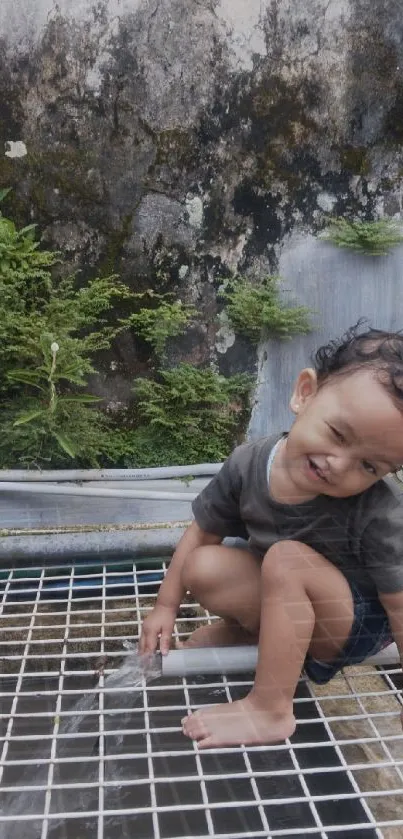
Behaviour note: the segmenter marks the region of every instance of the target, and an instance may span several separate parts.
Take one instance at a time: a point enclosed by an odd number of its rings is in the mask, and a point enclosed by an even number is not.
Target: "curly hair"
[[[348,375],[360,369],[372,369],[377,375],[378,380],[390,395],[397,407],[403,410],[403,336],[400,332],[391,332],[371,328],[359,335],[359,330],[366,321],[363,317],[346,332],[340,340],[332,341],[328,344],[319,348],[312,359],[320,387],[331,377],[337,375]]]

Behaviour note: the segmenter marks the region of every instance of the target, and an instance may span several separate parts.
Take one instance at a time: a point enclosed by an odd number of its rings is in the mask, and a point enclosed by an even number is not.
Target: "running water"
[[[27,759],[38,761],[22,770],[20,777],[15,779],[15,786],[28,787],[54,785],[60,785],[61,789],[52,789],[50,813],[64,813],[64,817],[49,820],[45,833],[47,839],[62,839],[76,837],[75,827],[76,819],[71,820],[71,835],[66,827],[66,817],[71,812],[80,812],[85,816],[86,812],[99,809],[99,761],[95,759],[100,753],[101,747],[103,756],[118,754],[122,746],[125,728],[134,727],[129,720],[141,695],[140,690],[144,679],[148,682],[161,676],[161,663],[158,656],[140,657],[135,646],[126,641],[125,646],[129,652],[121,666],[107,677],[102,686],[102,677],[96,689],[80,698],[69,711],[69,716],[62,719],[58,728],[56,759],[65,759],[63,763],[43,764],[38,762],[49,757],[50,741],[45,739],[32,753],[27,743]],[[0,811],[0,817],[6,817],[11,821],[0,821],[0,839],[41,839],[44,829],[45,791],[26,790],[8,794],[6,805]],[[123,761],[119,768],[112,759],[104,761],[105,779],[111,783],[107,809],[120,809],[121,783],[125,780],[121,765],[133,776],[129,761]],[[100,694],[105,700],[102,712],[104,736],[99,734]],[[80,830],[93,827],[95,817],[90,817],[86,825],[80,818]],[[80,784],[73,789],[65,789],[64,784]],[[20,822],[19,817],[35,816],[39,819],[32,818]],[[121,733],[108,735],[108,731],[117,731]],[[122,839],[126,839],[125,834],[120,833]]]

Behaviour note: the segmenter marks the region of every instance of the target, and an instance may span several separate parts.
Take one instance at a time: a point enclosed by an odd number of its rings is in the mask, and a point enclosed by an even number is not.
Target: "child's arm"
[[[139,647],[140,654],[153,653],[156,649],[160,636],[160,649],[162,654],[168,654],[174,625],[178,610],[185,591],[181,581],[182,567],[188,554],[197,548],[206,545],[221,544],[223,536],[203,531],[195,521],[185,532],[178,544],[158,594],[155,607],[143,623]]]
[[[387,594],[383,593],[379,593],[379,598],[387,614],[394,639],[398,648],[401,661],[403,668],[403,591]]]
[[[182,537],[170,563],[165,579],[162,584],[154,608],[143,624],[139,647],[140,653],[153,653],[157,647],[159,638],[161,654],[168,653],[175,620],[185,590],[182,584],[182,567],[189,553],[202,546],[220,544],[226,536],[241,536],[247,539],[247,533],[240,516],[239,499],[242,485],[241,462],[250,460],[251,444],[245,444],[236,449],[223,464],[220,470],[212,479],[193,502],[192,507],[195,520]]]
[[[389,621],[393,637],[398,648],[402,670],[403,668],[403,591],[387,594],[383,593],[379,593],[379,598],[388,616]],[[403,724],[403,713],[402,711],[401,716],[402,726]]]

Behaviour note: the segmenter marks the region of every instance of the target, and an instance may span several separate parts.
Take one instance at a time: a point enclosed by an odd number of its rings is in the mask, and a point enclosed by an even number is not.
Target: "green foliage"
[[[44,416],[30,419],[29,414],[38,411],[38,401],[24,394],[5,404],[1,412],[0,461],[1,468],[27,468],[34,467],[63,468],[72,468],[72,464],[84,467],[99,467],[107,457],[113,435],[108,426],[108,421],[100,411],[91,409],[84,403],[70,403],[59,401],[56,413],[52,416],[49,411]]]
[[[244,429],[249,415],[249,396],[254,383],[252,377],[241,374],[228,379],[209,369],[198,369],[188,364],[181,364],[177,368],[158,372],[159,380],[137,379],[134,390],[137,396],[136,411],[129,426],[126,417],[123,423],[115,418],[115,428],[109,428],[107,435],[103,435],[100,444],[103,465],[110,464],[124,468],[146,467],[207,462],[218,462],[226,458]]]
[[[75,276],[66,277],[55,283],[50,269],[59,259],[58,255],[51,252],[38,250],[38,243],[34,241],[33,226],[17,231],[13,223],[1,216],[0,221],[0,388],[4,387],[9,370],[16,366],[28,370],[42,365],[44,344],[49,348],[53,340],[60,344],[60,353],[58,361],[62,377],[75,385],[85,385],[87,374],[93,372],[91,356],[95,351],[109,347],[112,339],[123,329],[127,328],[129,322],[122,320],[118,323],[108,323],[108,314],[116,300],[130,298],[131,292],[113,276],[93,279],[84,288],[78,288]]]
[[[55,281],[51,269],[59,259],[59,255],[39,248],[34,236],[34,225],[18,231],[13,222],[0,216],[0,389],[2,396],[0,411],[2,430],[0,445],[0,465],[35,462],[57,462],[62,458],[84,459],[94,465],[102,443],[100,429],[106,426],[101,414],[91,407],[96,398],[88,394],[73,392],[76,387],[86,387],[88,374],[94,372],[92,356],[96,350],[108,348],[113,337],[128,326],[127,320],[112,321],[110,312],[115,301],[130,297],[130,291],[114,277],[92,279],[84,288],[78,289],[75,276]]]
[[[252,380],[243,375],[227,379],[210,370],[199,370],[186,363],[173,370],[159,371],[158,380],[141,379],[136,382],[137,411],[129,426],[115,423],[93,406],[97,399],[84,391],[89,374],[94,372],[93,353],[109,347],[112,339],[122,330],[131,326],[150,343],[157,354],[163,355],[167,339],[181,333],[195,313],[194,308],[150,291],[135,296],[114,277],[95,278],[79,289],[74,275],[56,280],[51,269],[61,260],[59,254],[41,249],[35,238],[34,225],[18,231],[13,222],[0,216],[0,388],[2,395],[0,414],[2,433],[0,440],[0,467],[41,466],[60,467],[68,465],[95,466],[103,465],[144,466],[219,460],[227,456],[246,417]],[[112,318],[111,311],[116,302],[135,297],[142,299],[147,295],[155,305],[124,318]]]
[[[58,255],[39,250],[39,243],[34,240],[35,225],[30,225],[18,231],[12,221],[1,216],[0,221],[0,276],[7,279],[8,283],[19,289],[27,285],[27,281],[35,281],[40,288],[31,287],[31,294],[39,295],[50,288],[49,279],[49,268],[58,261]]]
[[[168,295],[150,291],[135,295],[114,276],[93,278],[80,288],[76,276],[65,276],[60,255],[42,248],[36,239],[34,224],[18,230],[13,222],[0,214],[0,419],[2,431],[0,438],[0,467],[31,466],[62,467],[74,463],[78,466],[152,466],[222,460],[228,455],[247,420],[252,377],[240,375],[227,379],[211,369],[198,369],[189,364],[182,364],[171,370],[160,370],[154,379],[140,379],[135,383],[136,403],[134,413],[128,412],[120,423],[96,408],[97,398],[86,392],[89,374],[94,373],[94,353],[109,348],[115,336],[130,326],[150,344],[157,356],[163,356],[167,340],[182,333],[197,311]],[[125,318],[114,314],[116,305],[131,299],[145,299],[150,305]],[[277,307],[277,331],[291,334],[296,322],[287,322],[287,310]],[[236,301],[231,297],[228,308],[236,310]],[[7,196],[7,189],[0,192],[0,202]],[[230,293],[241,287],[234,282]],[[244,310],[243,300],[237,304]]]
[[[6,188],[4,189],[0,189],[0,203],[6,198],[8,194],[12,191],[11,188]]]
[[[158,294],[150,290],[142,294],[134,294],[136,298],[148,297],[160,301],[156,308],[141,308],[139,312],[131,315],[129,321],[139,335],[151,344],[155,353],[161,357],[164,353],[167,340],[182,334],[190,320],[196,313],[194,307],[184,304],[179,299],[168,303],[167,297],[172,296],[167,294]]]
[[[138,379],[134,388],[138,399],[137,408],[140,425],[129,435],[134,459],[146,466],[175,463],[180,464],[200,462],[208,460],[220,461],[229,454],[240,426],[245,421],[248,410],[248,399],[252,385],[251,377],[241,374],[227,379],[211,369],[198,369],[189,364],[181,364],[176,368],[159,372],[159,381],[147,379]]]
[[[185,363],[172,370],[160,370],[156,380],[139,379],[135,386],[137,401],[134,415],[128,414],[120,424],[96,408],[97,398],[86,392],[89,374],[94,373],[94,353],[109,348],[114,337],[131,326],[152,345],[156,355],[163,355],[167,340],[182,333],[195,313],[195,309],[165,294],[158,294],[152,291],[135,295],[114,276],[93,279],[80,288],[76,276],[65,276],[59,254],[43,249],[35,238],[35,225],[18,230],[13,222],[0,214],[0,417],[2,432],[0,439],[0,467],[33,466],[37,467],[90,466],[150,466],[221,460],[228,455],[247,419],[252,378],[242,375],[227,379],[210,369],[201,370]],[[147,295],[150,305],[125,318],[113,315],[115,305],[133,298],[142,300]],[[0,202],[6,197],[7,189],[0,192]]]
[[[227,282],[226,287],[220,294],[226,302],[225,308],[230,322],[235,331],[248,337],[257,344],[261,337],[273,337],[283,339],[288,339],[297,334],[305,334],[312,330],[308,318],[311,313],[309,309],[302,307],[287,307],[281,301],[278,288],[280,280],[275,277],[267,277],[256,284],[243,277],[236,277]]]
[[[320,236],[322,240],[330,242],[338,247],[351,249],[359,253],[377,256],[387,255],[392,248],[403,243],[403,237],[401,225],[390,219],[384,219],[369,222],[359,221],[350,221],[346,219],[340,218],[332,221],[329,226]]]
[[[24,370],[20,369],[9,371],[8,377],[11,382],[26,385],[37,392],[37,396],[29,399],[28,411],[25,403],[24,410],[15,415],[13,428],[28,424],[35,426],[42,435],[53,438],[67,455],[74,459],[82,448],[82,441],[77,439],[77,431],[71,433],[71,428],[75,428],[75,420],[78,405],[87,405],[100,401],[97,397],[87,394],[74,394],[60,395],[57,388],[57,382],[64,378],[63,369],[58,371],[57,356],[60,348],[56,342],[51,343],[48,354],[46,336],[42,336],[43,364],[34,370]]]

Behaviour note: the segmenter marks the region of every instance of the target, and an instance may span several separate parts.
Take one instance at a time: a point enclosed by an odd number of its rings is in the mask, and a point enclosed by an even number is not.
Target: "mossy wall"
[[[403,177],[403,20],[400,0],[248,0],[80,0],[2,0],[0,7],[0,187],[14,187],[7,206],[19,223],[38,222],[46,245],[61,249],[71,267],[87,273],[116,271],[133,287],[173,291],[202,312],[201,322],[169,346],[170,361],[215,362],[224,374],[256,369],[257,360],[251,347],[216,324],[217,292],[223,277],[234,271],[250,274],[277,272],[291,237],[317,233],[329,213],[368,219],[383,213],[400,214]],[[147,355],[133,335],[119,338],[113,352],[101,360],[103,372],[94,386],[114,403],[126,403],[135,374],[147,368]],[[303,287],[289,280],[297,296],[304,298]],[[347,309],[339,325],[354,314]],[[280,357],[293,351],[282,345]]]

